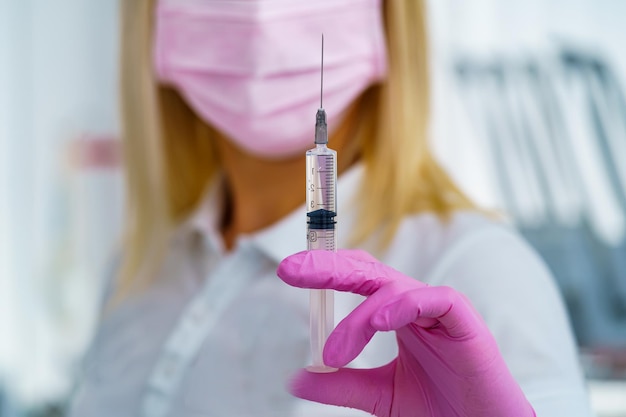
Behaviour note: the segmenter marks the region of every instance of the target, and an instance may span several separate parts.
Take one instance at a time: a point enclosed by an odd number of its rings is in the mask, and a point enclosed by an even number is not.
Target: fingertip
[[[299,398],[305,398],[308,386],[309,386],[306,381],[309,373],[304,369],[300,369],[291,376],[287,382],[287,391],[292,395]]]
[[[287,279],[293,274],[293,264],[292,264],[287,260],[283,260],[279,265],[277,268],[276,273],[279,278],[284,281],[288,283]]]
[[[340,372],[324,373],[309,372],[307,369],[299,369],[287,382],[287,389],[290,394],[298,398],[313,401],[333,404],[332,396],[337,391],[331,387],[337,382],[335,379]]]
[[[341,349],[343,344],[334,334],[331,334],[326,342],[323,352],[323,360],[325,365],[332,367],[339,368],[343,367],[348,364],[351,360],[345,357],[345,349]]]
[[[304,259],[308,251],[302,251],[291,255],[283,259],[279,264],[276,272],[278,277],[289,284],[289,278],[296,276],[298,271],[301,267]]]
[[[336,368],[341,368],[346,366],[349,362],[334,354],[328,354],[324,353],[323,356],[323,360],[325,365],[329,367]]]

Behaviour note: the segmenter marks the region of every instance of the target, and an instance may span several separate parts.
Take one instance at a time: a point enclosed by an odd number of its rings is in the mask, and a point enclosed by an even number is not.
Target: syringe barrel
[[[315,148],[308,151],[306,155],[307,183],[307,249],[312,250],[326,250],[335,251],[337,246],[336,239],[336,152],[327,148],[325,144],[318,144]],[[310,336],[312,363],[307,369],[312,372],[333,372],[337,369],[326,366],[323,361],[323,347],[334,326],[334,294],[332,290],[310,290]]]
[[[323,359],[323,350],[325,343],[334,327],[334,292],[331,290],[322,290],[312,289],[310,292],[310,341],[312,361],[311,365],[307,369],[312,372],[324,373],[325,372],[334,372],[337,368],[332,368],[325,365]],[[334,230],[314,230],[308,229],[308,250],[333,250],[336,246]]]
[[[307,181],[306,185],[307,189],[306,193],[307,201],[307,214],[313,212],[320,210],[325,210],[336,215],[337,209],[336,205],[337,153],[323,144],[318,144],[316,147],[306,152],[306,177]]]
[[[334,322],[333,318],[334,310],[334,293],[330,290],[310,290],[310,341],[312,360],[311,365],[307,367],[308,371],[319,373],[325,373],[337,371],[336,369],[325,365],[323,359],[323,349],[327,339],[334,327]]]

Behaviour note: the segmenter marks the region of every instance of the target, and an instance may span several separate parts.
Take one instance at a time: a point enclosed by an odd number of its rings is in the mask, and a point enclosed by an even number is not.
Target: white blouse
[[[139,296],[130,299],[103,316],[91,348],[85,360],[84,374],[71,404],[70,417],[143,417],[151,413],[145,408],[153,393],[157,373],[171,400],[163,415],[181,417],[347,416],[370,415],[359,411],[317,404],[293,398],[285,389],[287,379],[296,369],[309,364],[308,290],[288,287],[274,273],[281,259],[306,247],[306,218],[303,207],[263,231],[242,237],[228,254],[215,227],[220,204],[214,192],[201,208],[177,233],[151,287]],[[568,320],[559,293],[545,264],[514,231],[477,213],[459,212],[446,224],[430,213],[407,216],[381,261],[414,278],[433,285],[448,285],[466,294],[488,324],[513,375],[541,417],[589,417],[591,413]],[[341,176],[338,182],[338,245],[343,248],[354,221],[350,203],[364,171],[359,165]],[[394,333],[379,333],[350,367],[376,367],[393,360],[397,352]],[[336,322],[347,315],[363,298],[354,294],[335,293]],[[198,348],[185,365],[168,374],[167,362],[172,350],[192,351],[195,343]],[[180,318],[199,297],[207,308],[199,315]]]

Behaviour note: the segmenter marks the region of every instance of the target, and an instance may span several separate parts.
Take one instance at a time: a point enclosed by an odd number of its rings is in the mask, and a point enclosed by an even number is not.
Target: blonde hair
[[[124,255],[118,292],[123,294],[133,290],[142,277],[149,276],[166,245],[168,236],[175,227],[194,210],[202,198],[211,179],[220,167],[213,146],[215,131],[194,114],[176,92],[157,83],[152,70],[152,26],[155,0],[122,1],[122,48],[121,71],[123,139],[127,184],[127,211]],[[428,148],[427,135],[429,112],[427,45],[424,4],[417,0],[386,0],[384,4],[389,69],[386,81],[369,89],[359,99],[355,133],[365,171],[360,197],[359,228],[353,231],[353,242],[363,242],[375,234],[381,249],[390,243],[403,217],[412,213],[431,211],[445,218],[456,209],[473,209],[474,205],[456,186],[433,158]]]

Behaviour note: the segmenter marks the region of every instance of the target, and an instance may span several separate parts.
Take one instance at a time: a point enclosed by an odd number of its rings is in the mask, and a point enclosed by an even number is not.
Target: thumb
[[[362,410],[379,417],[389,417],[391,408],[393,376],[396,364],[395,360],[384,366],[372,369],[360,369],[342,368],[332,373],[313,373],[305,370],[301,370],[293,376],[289,384],[289,391],[296,397],[325,404],[348,407]]]

